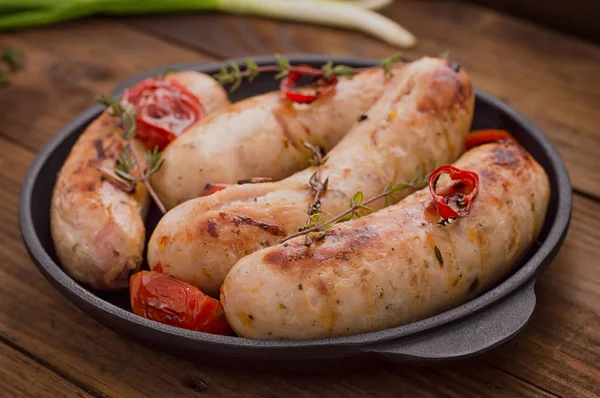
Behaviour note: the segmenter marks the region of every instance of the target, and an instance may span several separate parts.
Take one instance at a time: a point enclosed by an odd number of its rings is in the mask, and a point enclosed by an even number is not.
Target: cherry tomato
[[[487,143],[493,142],[504,141],[517,141],[506,130],[490,129],[486,130],[479,130],[470,132],[467,136],[465,144],[465,149],[469,149],[473,147]]]
[[[141,271],[131,276],[130,282],[130,297],[132,309],[135,314],[162,323],[182,328],[214,334],[227,335],[232,334],[232,330],[225,317],[223,307],[219,301],[201,292],[197,287],[158,272],[150,271]]]
[[[123,95],[123,100],[130,103],[135,107],[136,115],[136,135],[150,149],[157,147],[161,150],[170,142],[197,121],[205,117],[206,113],[200,101],[183,86],[173,80],[162,78],[149,78],[126,90]]]

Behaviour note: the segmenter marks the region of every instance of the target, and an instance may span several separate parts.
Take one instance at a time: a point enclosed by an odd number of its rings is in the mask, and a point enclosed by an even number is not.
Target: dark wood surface
[[[468,1],[486,6],[502,12],[508,13],[530,21],[586,39],[600,43],[600,24],[598,24],[598,18],[600,15],[600,2],[593,0],[548,0],[544,1],[534,0],[468,0]]]
[[[395,366],[383,363],[366,369],[323,376],[285,375],[235,371],[202,363],[187,362],[136,344],[112,333],[75,308],[44,280],[29,258],[19,237],[17,209],[20,183],[36,152],[62,125],[92,103],[97,93],[106,92],[129,76],[163,64],[181,61],[203,61],[260,54],[311,52],[381,58],[396,50],[358,34],[325,28],[214,14],[117,19],[91,19],[0,36],[0,40],[26,50],[28,66],[0,95],[0,282],[0,397],[51,397],[60,396],[127,397],[232,396],[303,397],[316,396],[439,397],[523,396],[600,397],[600,123],[600,47],[474,5],[442,1],[399,1],[384,13],[402,23],[419,37],[419,46],[406,56],[435,55],[447,49],[471,74],[476,86],[500,97],[530,118],[552,139],[566,161],[575,189],[574,213],[570,231],[558,257],[536,284],[537,306],[531,323],[516,341],[477,360],[448,364]]]

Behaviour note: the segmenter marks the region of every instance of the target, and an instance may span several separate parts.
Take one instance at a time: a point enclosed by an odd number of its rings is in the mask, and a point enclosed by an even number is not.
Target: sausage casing
[[[549,198],[549,182],[545,171],[525,150],[515,143],[493,143],[469,150],[454,166],[477,173],[479,177],[479,190],[468,215],[444,227],[436,223],[439,219],[428,188],[417,192],[399,203],[365,217],[347,222],[328,230],[324,238],[308,248],[301,238],[254,253],[240,260],[233,268],[223,284],[221,299],[228,320],[236,332],[244,337],[272,339],[278,338],[303,339],[349,335],[385,329],[425,318],[454,307],[475,297],[499,282],[511,272],[535,241],[542,228]],[[449,179],[442,176],[438,183],[438,189],[450,188]]]
[[[362,72],[353,77],[340,80],[333,92],[309,104],[295,104],[281,97],[279,91],[249,98],[233,104],[225,110],[203,120],[191,127],[167,147],[163,153],[165,164],[152,178],[153,185],[166,207],[171,208],[187,200],[200,196],[208,183],[233,183],[254,177],[268,177],[278,181],[308,166],[310,153],[301,143],[305,141],[329,150],[348,132],[359,116],[371,107],[382,93],[385,79],[380,68]]]
[[[460,154],[472,120],[474,98],[470,80],[463,69],[457,72],[451,68],[448,60],[425,58],[407,65],[395,72],[378,102],[367,112],[368,118],[358,123],[329,154],[322,173],[323,179],[328,178],[328,188],[320,199],[322,211],[332,216],[346,210],[350,200],[357,191],[362,191],[365,198],[381,193],[390,182],[401,183],[409,181],[417,168],[424,173],[438,164],[453,162]],[[316,169],[312,167],[279,182],[233,186],[209,196],[191,200],[169,211],[157,225],[148,246],[148,261],[151,267],[158,268],[164,272],[197,286],[207,294],[218,295],[219,288],[231,267],[244,256],[265,247],[273,245],[305,224],[307,206],[313,202],[314,193],[308,183]],[[393,203],[412,191],[407,188],[389,201]],[[384,200],[370,204],[375,209],[384,207]]]
[[[144,220],[149,201],[148,193],[143,184],[137,183],[133,193],[126,193],[103,179],[97,167],[101,165],[113,170],[125,143],[121,136],[117,120],[104,113],[89,125],[75,144],[61,169],[54,188],[51,207],[51,232],[57,255],[64,269],[75,279],[99,289],[114,289],[127,287],[129,274],[137,270],[142,262],[145,237]],[[196,72],[182,72],[166,77],[181,84],[200,99],[207,113],[227,106],[229,102],[226,91],[210,76]],[[134,138],[132,144],[139,155],[146,150],[141,142]]]

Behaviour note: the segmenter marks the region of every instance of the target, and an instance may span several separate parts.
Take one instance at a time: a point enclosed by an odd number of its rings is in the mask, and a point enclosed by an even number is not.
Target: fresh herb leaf
[[[279,69],[279,72],[275,75],[275,79],[279,80],[280,79],[288,75],[291,67],[289,60],[280,54],[275,54],[275,55]]]
[[[359,210],[373,211],[373,208],[366,206],[370,203],[383,198],[386,200],[386,207],[388,204],[388,198],[405,189],[419,189],[427,185],[430,172],[421,177],[420,167],[413,172],[411,183],[401,183],[395,185],[391,182],[386,186],[382,193],[374,196],[367,200],[364,199],[364,195],[362,191],[358,191],[351,199],[349,209],[325,222],[326,217],[317,218],[312,215],[320,211],[320,201],[318,207],[308,206],[307,212],[309,215],[306,225],[297,232],[288,236],[281,241],[284,242],[295,237],[305,235],[305,244],[309,245],[313,242],[325,236],[326,231],[338,223],[348,221],[355,217],[360,217]],[[318,187],[317,174],[312,175],[309,183],[311,187]]]
[[[134,176],[127,172],[119,168],[117,168],[116,170],[115,168],[115,173],[120,177],[128,181],[132,181],[130,182],[136,181],[136,179]]]
[[[245,62],[246,70],[249,82],[252,82],[259,74],[258,66],[255,61],[251,59],[247,59]]]
[[[384,58],[380,61],[380,65],[384,71],[385,75],[388,76],[392,76],[392,74],[391,70],[393,65],[398,62],[402,59],[403,55],[402,53],[397,53],[385,58]]]
[[[235,63],[230,61],[231,73],[233,77],[233,84],[231,88],[230,87],[230,92],[234,92],[238,89],[242,82],[242,78],[241,73],[239,66]]]

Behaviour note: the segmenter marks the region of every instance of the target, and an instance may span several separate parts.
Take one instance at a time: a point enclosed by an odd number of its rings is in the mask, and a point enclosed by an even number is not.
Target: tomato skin
[[[158,272],[150,271],[140,271],[130,277],[130,296],[132,311],[137,315],[162,323],[186,329],[221,335],[232,335],[232,330],[225,317],[222,305],[219,301],[201,292],[197,287]]]
[[[199,99],[191,93],[182,85],[171,79],[165,78],[149,78],[138,83],[131,88],[124,91],[123,100],[133,105],[136,112],[136,136],[150,149],[157,147],[161,150],[194,123],[205,117],[206,113]]]
[[[465,144],[465,150],[487,143],[493,142],[508,141],[516,141],[514,137],[511,134],[504,130],[494,129],[488,129],[482,130],[471,131],[467,136]]]

